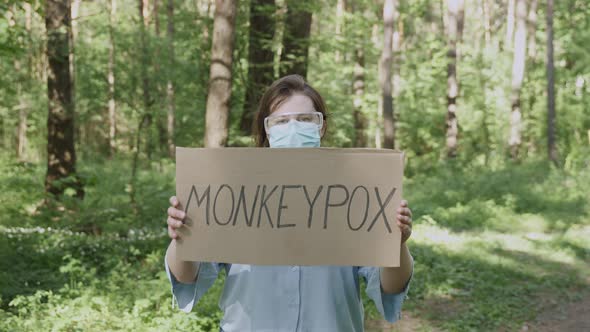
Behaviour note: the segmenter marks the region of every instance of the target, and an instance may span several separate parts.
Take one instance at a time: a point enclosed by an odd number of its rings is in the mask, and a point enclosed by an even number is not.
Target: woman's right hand
[[[179,228],[183,227],[184,223],[183,221],[185,217],[185,211],[178,209],[180,208],[180,204],[176,196],[172,196],[169,200],[171,206],[168,208],[167,212],[168,216],[167,221],[168,229],[168,233],[171,239],[177,239],[180,237],[177,231]]]

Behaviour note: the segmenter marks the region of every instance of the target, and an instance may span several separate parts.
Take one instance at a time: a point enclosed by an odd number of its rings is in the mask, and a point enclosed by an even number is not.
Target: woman
[[[402,233],[400,267],[393,268],[339,266],[261,266],[238,264],[180,261],[175,254],[176,239],[180,237],[177,229],[183,227],[184,214],[176,197],[171,197],[167,223],[169,235],[172,239],[166,254],[166,270],[172,286],[172,292],[181,310],[189,312],[216,279],[221,268],[226,269],[227,276],[219,304],[224,313],[220,326],[222,331],[362,331],[364,312],[360,296],[359,277],[365,278],[367,283],[366,292],[386,320],[393,322],[400,318],[401,307],[407,292],[413,269],[413,261],[406,243],[411,234],[411,212],[404,200],[397,211],[397,224]],[[321,96],[298,75],[290,75],[275,81],[262,96],[256,122],[256,142],[258,147],[319,147],[321,138],[326,130],[326,106]]]

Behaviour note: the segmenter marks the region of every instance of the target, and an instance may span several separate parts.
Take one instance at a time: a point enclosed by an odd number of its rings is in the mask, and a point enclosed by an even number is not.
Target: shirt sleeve
[[[199,269],[196,280],[191,283],[183,283],[177,280],[171,272],[167,262],[167,254],[165,260],[165,267],[168,278],[171,284],[171,289],[173,297],[172,302],[172,307],[174,308],[175,301],[179,308],[179,309],[187,313],[191,311],[193,307],[206,292],[214,283],[218,275],[220,267],[218,263],[203,262],[199,264]]]
[[[401,318],[401,311],[402,305],[407,296],[411,279],[413,274],[413,258],[412,260],[412,273],[408,281],[401,292],[394,294],[390,294],[383,292],[381,285],[380,268],[378,267],[360,267],[358,271],[359,275],[366,279],[366,294],[372,299],[375,304],[377,309],[386,321],[393,323]]]

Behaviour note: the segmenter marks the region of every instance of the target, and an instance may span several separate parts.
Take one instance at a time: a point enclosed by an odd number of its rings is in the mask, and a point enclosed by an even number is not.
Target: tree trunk
[[[529,9],[527,26],[528,30],[528,55],[534,62],[536,59],[536,38],[537,12],[537,0],[530,0],[530,5]]]
[[[175,67],[174,34],[174,0],[168,0],[167,5],[167,33],[168,55],[169,66],[168,70],[167,91],[167,136],[168,154],[172,159],[175,155],[174,133],[175,127],[175,93],[174,80]]]
[[[392,48],[394,25],[396,6],[395,0],[385,0],[383,12],[384,32],[384,39],[382,52],[380,60],[380,69],[379,69],[382,100],[382,112],[384,124],[384,143],[382,147],[392,149],[394,146],[394,126],[392,88],[391,75],[392,77]]]
[[[484,37],[485,47],[489,47],[491,40],[491,23],[490,21],[492,16],[490,12],[490,6],[488,0],[482,0],[482,8],[484,33]]]
[[[394,10],[394,29],[392,39],[392,111],[391,118],[392,122],[391,126],[392,130],[391,144],[392,144],[391,148],[396,148],[395,143],[395,125],[396,121],[399,121],[399,110],[396,117],[395,110],[395,105],[400,95],[401,91],[401,49],[403,38],[403,21],[399,19],[399,12],[398,10],[399,0],[396,0]],[[389,140],[387,136],[387,130],[385,132],[385,141]],[[384,128],[387,129],[387,126]]]
[[[108,71],[107,77],[108,83],[108,122],[109,128],[108,135],[109,153],[112,157],[116,151],[116,113],[115,90],[115,75],[114,71],[115,67],[115,52],[114,29],[116,22],[116,0],[110,0],[109,13],[109,48]]]
[[[27,47],[26,57],[27,61],[26,76],[24,80],[27,93],[26,97],[23,93],[17,93],[20,97],[19,108],[19,115],[17,131],[17,160],[24,160],[25,158],[27,143],[27,118],[31,105],[30,103],[32,83],[33,48],[32,41],[31,23],[32,9],[30,3],[24,3],[25,13],[25,24]]]
[[[222,147],[227,144],[228,134],[228,122],[231,93],[232,73],[232,56],[234,45],[235,23],[235,19],[237,7],[237,0],[216,0],[213,34],[211,57],[210,75],[206,109],[206,116],[205,147]]]
[[[346,4],[345,0],[337,0],[336,10],[335,33],[335,37],[337,41],[337,45],[335,53],[335,62],[340,64],[341,60],[341,53],[339,49],[343,31],[344,19],[344,13]]]
[[[280,76],[292,74],[297,74],[306,77],[307,71],[309,44],[309,40],[312,18],[312,13],[309,9],[304,7],[309,6],[308,1],[303,2],[294,0],[287,0],[287,12],[284,25],[283,48],[281,55]]]
[[[74,141],[74,106],[72,102],[72,84],[69,60],[71,24],[70,0],[46,0],[45,5],[45,19],[47,43],[47,55],[48,63],[47,72],[48,114],[47,129],[48,133],[47,146],[47,157],[48,162],[45,183],[45,192],[58,196],[62,195],[67,187],[75,189],[75,196],[83,199],[84,191],[81,183],[76,175],[76,157]],[[60,181],[69,178],[67,183]]]
[[[246,95],[240,125],[241,132],[246,135],[252,134],[254,119],[257,109],[258,102],[265,89],[272,83],[274,76],[274,53],[272,49],[272,41],[274,36],[275,26],[274,14],[276,7],[274,0],[252,0],[250,6],[250,22],[248,64],[248,77]]]
[[[522,122],[521,101],[520,97],[522,84],[524,80],[526,48],[526,18],[527,14],[526,7],[526,0],[517,0],[516,5],[516,29],[514,39],[514,54],[512,72],[512,93],[511,100],[510,137],[509,142],[511,157],[517,160],[522,139]]]
[[[504,48],[507,49],[511,47],[513,42],[514,29],[515,21],[515,0],[508,0],[507,7],[506,33],[504,43]]]
[[[379,97],[378,102],[376,121],[375,119],[374,143],[376,148],[382,148],[382,140],[381,133],[382,117],[383,99]],[[380,47],[381,43],[378,36],[379,28],[378,24],[374,23],[372,26],[371,35],[371,40],[373,47],[378,49]],[[379,70],[381,70],[381,66],[379,66]]]
[[[354,97],[353,101],[354,111],[353,115],[354,117],[355,139],[354,147],[367,147],[367,137],[366,133],[367,121],[366,117],[363,111],[363,100],[365,85],[365,80],[364,65],[365,67],[364,53],[363,49],[360,47],[356,49],[355,56],[355,63],[353,81],[353,85]]]
[[[148,73],[149,62],[149,48],[146,33],[146,28],[149,24],[149,0],[138,0],[138,5],[140,21],[140,50],[141,54],[140,61],[140,70],[142,85],[142,90],[143,112],[145,115],[145,124],[142,128],[148,128],[147,137],[146,150],[149,158],[151,155],[152,148],[150,127],[152,123],[152,116],[151,111],[153,100],[151,95],[150,84]]]
[[[448,59],[447,72],[447,105],[446,128],[446,141],[447,157],[454,157],[457,155],[458,141],[458,120],[456,112],[457,110],[457,101],[459,94],[459,82],[457,74],[457,66],[459,57],[458,44],[462,37],[464,21],[464,0],[448,0],[448,20],[447,28],[448,50],[447,55]]]
[[[547,127],[548,151],[548,159],[557,165],[558,156],[555,133],[556,121],[555,102],[554,79],[554,67],[553,44],[553,0],[547,0],[547,11],[546,15],[547,27],[547,69],[546,67],[547,75],[547,102],[548,106]]]
[[[69,35],[70,40],[69,41],[70,46],[69,59],[69,67],[71,78],[71,84],[72,104],[75,110],[76,98],[76,68],[75,49],[75,45],[78,38],[78,21],[79,11],[81,0],[69,0],[71,3],[71,27]],[[76,116],[78,115],[74,114],[75,132],[75,138],[79,144],[81,143],[82,135],[80,135],[81,128],[79,127],[83,124],[77,122]]]
[[[162,86],[160,61],[154,61],[154,82],[156,95],[155,102],[158,106],[155,108],[156,116],[156,125],[158,136],[159,149],[162,155],[169,155],[167,126],[167,112],[165,112],[162,106],[161,100],[165,98]],[[153,0],[153,11],[154,25],[156,40],[155,52],[154,59],[161,59],[160,49],[162,44],[161,41],[161,35],[159,13],[159,0]]]

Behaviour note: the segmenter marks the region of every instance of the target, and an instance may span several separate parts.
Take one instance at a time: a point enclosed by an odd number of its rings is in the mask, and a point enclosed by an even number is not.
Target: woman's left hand
[[[402,243],[404,243],[408,240],[411,235],[412,231],[412,213],[410,209],[406,200],[401,200],[400,206],[397,210],[397,224],[402,234]]]

